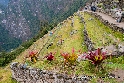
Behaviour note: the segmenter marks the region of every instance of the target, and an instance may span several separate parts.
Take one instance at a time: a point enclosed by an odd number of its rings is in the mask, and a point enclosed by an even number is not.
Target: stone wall
[[[94,46],[93,45],[93,44],[88,36],[88,34],[86,29],[85,27],[83,31],[84,37],[84,42],[88,50],[91,51],[95,50]]]
[[[81,21],[81,23],[85,24],[84,25],[84,28],[82,33],[84,36],[84,43],[89,51],[95,50],[95,49],[92,42],[88,36],[88,34],[86,28],[84,17],[79,13],[78,12],[77,17],[78,15]]]
[[[27,66],[23,64],[19,64],[18,62],[15,62],[11,63],[10,67],[12,71],[12,78],[16,80],[21,83],[88,83],[89,80],[90,82],[91,76],[84,76],[86,75],[78,76],[69,76],[65,74],[60,74],[55,72],[44,70],[37,69],[35,68],[27,67]]]
[[[119,27],[112,23],[109,23],[108,20],[104,20],[101,16],[95,13],[90,12],[86,12],[89,13],[91,15],[95,16],[96,17],[107,26],[109,26],[112,30],[122,32],[120,33],[124,33],[124,27]]]

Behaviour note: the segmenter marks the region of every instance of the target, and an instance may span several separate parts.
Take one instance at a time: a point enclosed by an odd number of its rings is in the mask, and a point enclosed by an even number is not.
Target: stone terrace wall
[[[93,44],[88,36],[87,30],[85,29],[83,30],[84,38],[84,42],[87,47],[88,50],[91,51],[95,50],[94,46],[93,45]]]
[[[68,76],[65,74],[60,74],[58,73],[45,70],[36,69],[36,68],[27,67],[23,64],[19,64],[18,62],[13,62],[10,66],[10,67],[12,71],[12,78],[16,80],[21,83],[88,83],[88,81],[92,78],[89,76],[84,76],[86,75],[78,76]]]
[[[86,12],[96,17],[107,26],[108,26],[115,31],[120,31],[118,32],[124,33],[124,27],[119,27],[112,23],[109,23],[108,20],[105,20],[102,18],[103,17],[95,13],[90,12]]]
[[[79,12],[77,15],[80,19],[82,24],[83,23],[84,24],[84,28],[82,33],[84,36],[84,42],[86,46],[89,51],[95,50],[95,49],[92,42],[88,36],[87,29],[86,31],[86,26],[84,18]]]

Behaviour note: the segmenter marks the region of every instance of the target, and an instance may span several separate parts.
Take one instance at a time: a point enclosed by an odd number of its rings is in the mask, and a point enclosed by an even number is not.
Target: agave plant
[[[32,62],[36,63],[37,57],[38,59],[37,53],[39,52],[35,51],[30,51],[29,53],[29,57],[30,57]]]
[[[89,52],[86,56],[87,59],[93,63],[91,64],[94,64],[96,66],[100,65],[102,62],[102,61],[106,59],[106,55],[105,54],[107,53],[100,51],[102,50],[98,48],[97,50]]]
[[[64,60],[65,65],[67,63],[72,64],[77,60],[78,56],[75,52],[74,48],[73,47],[71,55],[70,53],[61,53],[61,56],[63,56]]]

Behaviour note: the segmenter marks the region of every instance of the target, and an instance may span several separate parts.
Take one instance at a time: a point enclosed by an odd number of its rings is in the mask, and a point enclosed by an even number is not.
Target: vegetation
[[[0,4],[4,5],[8,5],[9,0],[0,0]]]
[[[88,1],[86,0],[79,0],[71,1],[71,4],[70,2],[66,0],[67,1],[60,1],[56,0],[51,2],[44,0],[38,2],[36,1],[30,1],[34,4],[31,4],[25,0],[20,2],[22,3],[21,4],[24,6],[21,6],[21,10],[23,11],[22,14],[26,20],[26,21],[30,21],[28,23],[30,24],[28,24],[30,27],[30,29],[32,33],[32,36],[36,34],[39,29],[40,25],[40,20],[42,20],[48,22],[50,25],[50,23],[54,24],[52,23],[56,24],[55,23],[57,24],[65,19],[70,16],[74,14],[73,13],[77,11],[81,6],[85,6],[83,5]],[[41,6],[40,10],[39,7],[37,10],[39,11],[37,12],[41,14],[43,19],[40,19],[38,15],[36,16],[33,15],[33,12],[37,9],[31,7],[34,5],[38,5],[40,2],[40,8]],[[60,8],[62,9],[59,10],[59,8]],[[62,7],[59,6],[63,5],[62,6]],[[35,12],[36,14],[38,13],[36,12]],[[57,8],[58,7],[58,10]],[[35,10],[32,10],[33,9]]]
[[[84,26],[79,17],[78,16],[74,16],[70,21],[69,19],[65,20],[62,24],[59,24],[49,32],[48,33],[49,34],[44,35],[44,38],[41,38],[36,41],[27,49],[18,56],[14,61],[21,62],[19,63],[24,63],[24,62],[29,66],[47,70],[55,70],[56,72],[69,74],[70,75],[75,75],[73,74],[79,75],[83,74],[89,76],[94,76],[97,78],[92,78],[91,82],[94,83],[98,82],[98,79],[103,80],[105,81],[103,82],[118,83],[118,81],[114,78],[108,78],[107,74],[112,71],[116,70],[117,69],[124,69],[123,62],[124,64],[124,56],[119,57],[110,59],[108,58],[104,60],[104,54],[101,58],[101,56],[95,57],[96,62],[99,61],[97,62],[103,63],[103,69],[98,72],[94,72],[96,66],[92,64],[87,60],[83,60],[83,59],[79,61],[75,60],[76,57],[77,59],[77,55],[84,54],[88,52],[86,47],[83,43],[84,41],[83,39],[84,37],[82,32],[84,28]],[[110,33],[112,34],[112,37],[116,38],[116,36],[121,40],[121,34],[117,32],[113,33],[110,32],[112,31],[112,30],[105,26],[99,21],[93,17],[86,13],[84,15],[86,22],[86,28],[88,32],[88,34],[92,41],[94,42],[95,40],[93,41],[94,38],[98,37],[101,39],[103,39],[99,37],[102,36],[103,33]],[[9,78],[11,75],[9,67],[8,66],[4,68],[1,68],[0,72],[5,73],[4,75],[0,75],[1,78],[2,76],[1,83],[9,82],[12,82],[10,78]],[[33,50],[36,50],[38,53],[38,59],[36,63],[32,63],[32,61],[28,59],[25,60],[25,56],[30,54],[28,53]],[[99,29],[93,29],[96,31],[93,32],[92,28],[97,27],[99,23],[102,25]],[[96,46],[98,42],[101,40],[97,39],[95,47],[105,45],[101,43]],[[71,26],[72,20],[73,19],[74,21],[74,26]],[[59,40],[64,40],[64,42],[61,42],[60,44]],[[50,32],[55,32],[51,35],[48,35],[51,33]],[[94,21],[88,19],[93,18]],[[73,48],[76,50],[74,51],[73,49],[71,53],[71,50]],[[67,62],[67,65],[65,65],[65,62]],[[70,65],[71,61],[73,64]],[[97,33],[97,35],[94,33],[95,32]],[[51,42],[53,42],[52,46],[51,43]],[[100,53],[97,55],[101,55]],[[108,40],[105,40],[105,41],[106,42]],[[100,77],[104,77],[102,78],[101,79]],[[96,24],[94,22],[95,20]],[[70,33],[74,32],[73,33],[73,34]],[[110,45],[112,43],[111,41]],[[92,31],[92,36],[91,34]],[[106,38],[106,34],[105,37]]]
[[[87,57],[89,61],[96,66],[97,66],[101,65],[102,61],[106,59],[106,54],[105,56],[106,53],[101,51],[101,49],[99,47],[97,50],[89,52],[86,56],[86,59]]]
[[[75,52],[74,47],[72,50],[72,53],[68,54],[70,53],[61,53],[61,54],[64,58],[64,64],[68,64],[67,63],[70,65],[74,64],[76,61],[78,57],[78,56]]]

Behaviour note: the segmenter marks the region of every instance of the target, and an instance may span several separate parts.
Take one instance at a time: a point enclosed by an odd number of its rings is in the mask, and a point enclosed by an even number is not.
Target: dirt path
[[[111,72],[117,77],[115,77],[119,83],[124,83],[124,70],[118,69],[117,69],[114,71]]]
[[[124,22],[118,23],[116,21],[116,19],[115,19],[110,16],[109,16],[106,14],[98,12],[93,12],[94,13],[99,14],[97,15],[103,16],[101,17],[105,20],[108,20],[109,23],[113,23],[113,24],[117,25],[117,26],[122,28],[123,27],[124,29]],[[88,12],[92,12],[93,11],[86,11]]]

